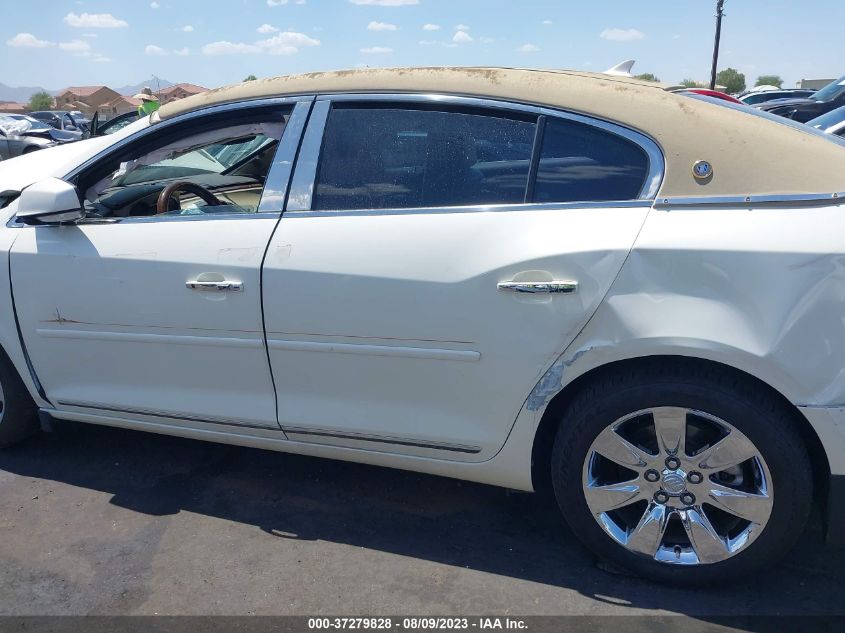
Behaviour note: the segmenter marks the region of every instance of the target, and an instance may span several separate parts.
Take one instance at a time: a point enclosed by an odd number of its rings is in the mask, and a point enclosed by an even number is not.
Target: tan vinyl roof
[[[223,103],[274,96],[347,92],[420,92],[476,96],[542,105],[595,116],[624,125],[647,134],[661,146],[666,160],[666,174],[658,197],[755,195],[821,193],[845,190],[845,149],[827,139],[717,104],[667,92],[660,84],[585,72],[495,68],[397,68],[320,72],[251,81],[216,89],[162,106],[157,115],[163,120],[189,111]],[[692,166],[698,160],[708,160],[713,166],[713,177],[702,184],[693,177]]]

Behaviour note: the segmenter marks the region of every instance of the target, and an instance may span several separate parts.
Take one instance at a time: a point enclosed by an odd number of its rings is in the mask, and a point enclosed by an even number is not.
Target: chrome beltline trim
[[[176,414],[147,409],[133,408],[120,408],[91,403],[58,400],[56,404],[63,406],[132,415],[140,415],[173,420],[179,420],[237,427],[267,430],[279,430],[278,426],[242,423],[225,418],[213,418],[197,416],[186,414]]]
[[[701,196],[691,197],[668,197],[655,200],[654,209],[672,209],[682,207],[709,207],[713,206],[730,207],[740,206],[745,208],[766,207],[778,206],[782,207],[795,206],[820,206],[839,205],[845,203],[845,192],[834,192],[830,193],[815,193],[772,195]]]

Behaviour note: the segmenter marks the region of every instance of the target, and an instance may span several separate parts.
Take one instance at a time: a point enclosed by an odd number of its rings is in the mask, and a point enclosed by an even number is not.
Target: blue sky
[[[666,82],[708,78],[714,25],[714,0],[320,0],[132,0],[47,0],[10,3],[0,26],[0,81],[10,85],[40,85],[51,89],[84,84],[130,85],[155,76],[213,87],[242,80],[246,75],[269,76],[307,71],[360,66],[453,65],[496,65],[603,70],[626,58],[636,58],[635,72],[653,72]],[[778,73],[791,85],[800,78],[837,77],[845,73],[845,0],[727,0],[720,67],[734,66],[745,73],[750,84],[759,74]]]

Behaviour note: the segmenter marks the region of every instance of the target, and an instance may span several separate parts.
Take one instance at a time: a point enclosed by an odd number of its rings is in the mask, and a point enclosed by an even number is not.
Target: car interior
[[[78,186],[84,193],[84,206],[87,217],[114,218],[199,215],[229,213],[257,213],[266,178],[286,122],[286,116],[261,118],[187,130],[175,135],[159,134],[155,142],[143,144],[135,150],[109,157],[80,178]]]

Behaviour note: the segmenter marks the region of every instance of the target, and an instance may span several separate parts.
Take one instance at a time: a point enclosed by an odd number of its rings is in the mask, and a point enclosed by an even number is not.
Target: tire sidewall
[[[698,383],[667,380],[623,387],[587,402],[573,403],[572,416],[565,416],[556,438],[552,458],[552,480],[559,507],[573,530],[595,553],[617,565],[655,580],[678,584],[707,584],[744,574],[780,556],[794,544],[809,512],[811,493],[811,483],[809,463],[799,439],[783,414],[767,416],[753,401],[732,390]],[[582,474],[585,457],[596,436],[614,421],[633,412],[660,406],[672,406],[698,410],[721,418],[745,434],[758,449],[770,471],[773,506],[769,521],[756,539],[742,551],[719,563],[703,565],[679,565],[660,563],[629,551],[606,534],[590,512],[583,493]]]

